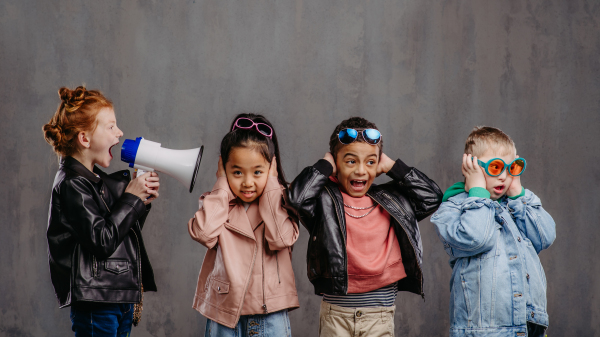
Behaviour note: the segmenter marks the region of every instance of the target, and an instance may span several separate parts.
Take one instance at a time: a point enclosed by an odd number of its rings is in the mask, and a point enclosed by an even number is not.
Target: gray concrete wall
[[[201,336],[206,320],[190,307],[205,248],[190,239],[185,224],[197,208],[197,197],[214,184],[219,143],[234,115],[242,111],[260,111],[270,118],[281,138],[282,161],[289,179],[324,155],[331,130],[342,119],[355,115],[367,117],[379,126],[386,142],[385,152],[421,169],[444,189],[461,179],[460,160],[465,138],[473,126],[482,124],[500,127],[514,138],[520,155],[529,160],[522,184],[537,193],[556,221],[558,237],[553,246],[540,254],[548,279],[549,336],[592,336],[600,334],[599,218],[600,157],[598,148],[600,120],[600,3],[590,0],[430,1],[383,0],[373,1],[275,1],[271,0],[221,1],[58,1],[0,0],[0,217],[0,336],[64,336],[70,334],[69,310],[59,310],[50,281],[45,240],[49,195],[58,161],[42,137],[41,126],[49,120],[59,102],[57,92],[60,86],[98,88],[114,101],[118,121],[127,138],[142,136],[171,148],[189,148],[205,144],[205,155],[194,193],[190,194],[172,178],[162,175],[161,198],[156,201],[144,233],[160,292],[146,294],[142,324],[133,330],[135,336]],[[396,336],[438,336],[447,334],[450,272],[446,255],[429,220],[421,222],[424,250],[425,302],[415,295],[400,293],[397,301]],[[306,232],[303,228],[293,256],[301,307],[290,314],[294,336],[316,336],[320,298],[314,295],[305,273]],[[125,168],[118,149],[109,171]]]

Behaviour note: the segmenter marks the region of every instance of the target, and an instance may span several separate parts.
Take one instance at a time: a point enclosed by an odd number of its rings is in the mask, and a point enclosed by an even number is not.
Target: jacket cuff
[[[489,191],[488,192],[485,188],[479,187],[474,187],[469,190],[469,197],[474,197],[490,199],[491,195]]]
[[[391,177],[392,179],[397,180],[403,179],[405,176],[411,172],[412,168],[404,163],[401,159],[396,159],[395,163],[391,169],[387,172],[387,175]]]
[[[324,159],[320,159],[319,161],[312,166],[316,169],[322,174],[327,177],[331,176],[333,172],[333,167],[330,162]]]
[[[137,196],[128,192],[123,193],[123,194],[119,200],[120,201],[129,205],[134,209],[138,216],[138,218],[144,215],[147,211],[146,206],[141,199]]]

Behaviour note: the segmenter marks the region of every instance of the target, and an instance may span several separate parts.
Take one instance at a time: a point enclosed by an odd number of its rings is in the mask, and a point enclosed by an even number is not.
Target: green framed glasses
[[[512,176],[519,176],[525,171],[526,165],[526,160],[523,158],[517,158],[507,165],[501,158],[493,158],[486,162],[484,162],[478,159],[478,164],[485,169],[486,173],[491,176],[498,176],[502,174],[508,166],[508,173]]]

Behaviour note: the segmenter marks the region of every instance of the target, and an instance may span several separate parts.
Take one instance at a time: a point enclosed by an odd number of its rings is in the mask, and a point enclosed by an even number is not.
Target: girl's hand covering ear
[[[335,161],[331,153],[329,152],[327,152],[324,157],[323,159],[327,160],[333,167],[333,169],[332,176],[336,176],[336,172],[337,173]]]
[[[277,164],[276,157],[274,156],[271,163],[268,174],[269,176],[278,177],[277,166]]]
[[[384,153],[382,153],[379,159],[379,162],[377,166],[377,176],[381,175],[383,173],[387,173],[394,166],[395,162],[394,160],[393,160]]]
[[[217,178],[221,177],[225,177],[226,175],[225,169],[224,169],[221,156],[219,156],[218,168],[216,174]]]
[[[484,170],[477,162],[478,159],[470,154],[463,154],[462,171],[463,174],[466,179],[465,184],[465,191],[468,192],[471,188],[476,187],[486,188],[486,182]]]

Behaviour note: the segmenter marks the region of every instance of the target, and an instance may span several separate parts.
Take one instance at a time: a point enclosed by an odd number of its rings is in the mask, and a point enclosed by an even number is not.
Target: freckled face
[[[350,144],[342,146],[336,155],[336,159],[337,177],[339,181],[339,185],[341,190],[353,197],[361,197],[365,195],[377,175],[377,167],[379,160],[379,147],[361,142],[354,142]]]
[[[225,166],[226,175],[230,188],[235,195],[245,202],[251,202],[262,195],[267,182],[268,175],[270,164],[258,151],[246,148],[235,148],[231,150],[227,163]]]
[[[486,181],[486,189],[491,195],[491,200],[496,200],[500,198],[505,195],[513,180],[513,176],[508,174],[508,169],[505,169],[500,175],[495,177],[489,175],[484,170],[484,174]],[[516,154],[512,151],[508,154],[505,153],[501,154],[497,152],[493,152],[488,150],[481,158],[477,158],[480,160],[487,163],[490,159],[497,158],[501,158],[506,164],[510,164],[516,157]]]
[[[89,138],[90,142],[89,153],[91,155],[92,165],[97,164],[106,168],[108,167],[113,157],[111,151],[113,146],[119,144],[119,138],[123,135],[122,131],[118,128],[114,111],[112,108],[105,107],[100,110],[97,115],[97,127]]]

